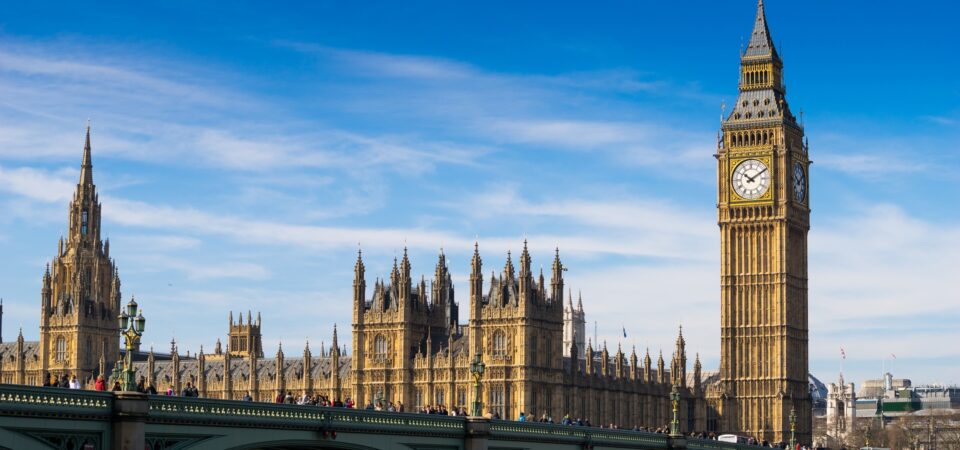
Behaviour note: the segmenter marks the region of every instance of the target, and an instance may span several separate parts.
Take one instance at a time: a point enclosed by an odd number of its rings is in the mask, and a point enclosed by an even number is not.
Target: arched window
[[[54,360],[58,362],[65,362],[67,357],[66,342],[65,338],[61,336],[56,339],[54,349]]]
[[[386,359],[387,355],[387,342],[386,338],[382,335],[377,335],[374,341],[374,354],[375,358],[380,359]]]
[[[87,210],[83,210],[81,216],[82,214],[81,221],[81,233],[85,235],[86,233],[87,235],[88,223],[88,212]]]
[[[494,356],[506,356],[506,337],[503,331],[498,330],[494,333],[493,338],[493,352],[492,350]]]

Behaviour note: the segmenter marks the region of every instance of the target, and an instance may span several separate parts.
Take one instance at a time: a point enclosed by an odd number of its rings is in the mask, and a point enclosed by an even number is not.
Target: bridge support
[[[468,417],[466,424],[466,433],[464,450],[488,450],[489,440],[491,434],[490,419],[483,417]]]
[[[686,437],[682,436],[671,436],[668,440],[668,448],[672,450],[687,450],[687,442]]]
[[[140,450],[145,448],[145,421],[149,413],[149,406],[146,395],[134,392],[116,392],[114,402],[112,432],[112,448],[123,450]]]

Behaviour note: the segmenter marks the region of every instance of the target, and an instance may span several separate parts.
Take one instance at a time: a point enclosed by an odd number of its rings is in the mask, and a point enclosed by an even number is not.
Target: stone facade
[[[655,367],[648,352],[641,361],[634,350],[628,356],[619,346],[614,354],[605,346],[595,351],[591,343],[582,351],[573,343],[566,356],[562,350],[564,319],[563,266],[557,251],[553,263],[551,280],[532,275],[530,256],[525,244],[516,269],[509,253],[502,273],[484,285],[479,247],[475,247],[472,262],[469,323],[460,325],[445,255],[440,252],[432,281],[411,282],[412,267],[406,252],[385,281],[375,280],[371,295],[367,296],[365,267],[360,253],[355,264],[353,343],[351,355],[347,356],[334,327],[332,345],[315,357],[307,344],[299,357],[286,357],[282,348],[269,360],[250,352],[241,358],[229,347],[221,350],[219,342],[214,353],[182,358],[174,347],[169,354],[146,353],[135,364],[138,371],[160,389],[181,390],[187,381],[197,385],[203,397],[239,399],[248,393],[257,400],[270,401],[281,391],[327,395],[331,400],[351,398],[361,406],[370,403],[402,403],[408,411],[427,405],[470,406],[475,391],[468,364],[479,351],[487,368],[481,387],[481,398],[486,412],[495,412],[506,418],[515,418],[522,411],[539,417],[545,413],[558,421],[565,413],[598,424],[637,425],[655,427],[665,426],[672,417],[669,393],[675,384],[683,397],[680,413],[682,430],[705,430],[707,411],[699,357],[693,364],[694,373],[687,376],[686,342],[680,333],[668,368],[661,352]],[[258,329],[249,339],[260,341]],[[239,326],[231,321],[231,335]]]
[[[90,135],[88,126],[83,153],[80,178],[68,209],[68,235],[59,239],[56,254],[42,276],[40,334],[40,341],[24,341],[22,331],[15,342],[0,345],[2,364],[0,375],[1,382],[38,385],[43,383],[44,376],[76,375],[80,381],[88,381],[111,366],[119,357],[119,331],[116,317],[120,310],[120,278],[110,254],[110,241],[101,241],[101,207],[93,180]]]
[[[773,44],[767,24],[763,4],[760,0],[751,39],[742,55],[738,98],[731,113],[723,119],[716,156],[718,165],[718,220],[721,236],[721,355],[720,382],[712,387],[711,403],[718,414],[720,430],[745,434],[773,442],[790,440],[790,412],[796,412],[796,436],[799,442],[811,442],[812,417],[808,381],[807,235],[810,222],[808,170],[810,162],[802,124],[797,121],[786,100],[782,61]]]

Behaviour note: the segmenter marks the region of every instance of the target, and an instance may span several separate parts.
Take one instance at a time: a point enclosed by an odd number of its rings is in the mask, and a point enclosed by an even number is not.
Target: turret
[[[308,395],[312,393],[313,380],[312,379],[312,356],[309,345],[309,340],[306,340],[303,355],[303,373],[302,377],[303,381],[303,389]]]
[[[282,342],[278,343],[278,348],[275,359],[276,365],[276,377],[277,383],[276,388],[279,390],[284,390],[286,387],[285,383],[284,362],[284,354],[282,348]]]
[[[624,378],[624,354],[622,353],[622,349],[620,344],[618,344],[618,349],[615,355],[615,374],[616,378],[620,379]]]
[[[182,389],[179,370],[180,366],[180,358],[178,350],[175,340],[171,342],[172,346],[171,352],[172,356],[172,371],[174,395],[179,395]]]
[[[479,253],[478,246],[478,242],[475,241],[473,255],[471,261],[471,271],[469,285],[469,296],[470,315],[469,319],[471,328],[470,335],[470,354],[475,355],[482,348],[480,339],[479,326],[483,305],[483,288],[482,259]]]
[[[664,385],[667,381],[665,370],[665,365],[662,350],[661,350],[658,358],[657,367],[658,372],[657,377],[657,382]]]
[[[651,365],[651,359],[649,351],[647,347],[644,359],[643,378],[645,383],[650,383],[654,380],[652,378]]]
[[[20,328],[16,344],[15,376],[14,377],[15,384],[25,384],[25,347],[25,343],[21,328]]]
[[[146,378],[149,383],[154,383],[157,381],[154,379],[155,373],[155,358],[154,351],[152,345],[147,357],[147,373]]]
[[[698,393],[702,391],[702,370],[701,363],[699,357],[699,353],[697,353],[695,357],[694,370],[694,391]]]
[[[206,364],[206,358],[202,344],[200,350],[197,356],[197,378],[196,387],[201,397],[207,397],[206,372],[205,362]]]
[[[638,358],[635,346],[634,345],[631,352],[630,363],[630,380],[635,380],[639,377]]]
[[[232,381],[232,359],[230,342],[228,341],[225,352],[223,353],[224,363],[224,379],[223,383],[224,389],[224,399],[233,399],[232,390],[233,390]],[[251,374],[255,373],[251,367]]]
[[[672,362],[671,363],[671,375],[673,384],[678,385],[681,387],[686,387],[686,365],[685,342],[682,333],[682,325],[679,329],[678,336],[675,344],[675,348]]]
[[[558,305],[563,305],[563,295],[564,282],[562,273],[564,269],[559,256],[559,249],[558,246],[555,250],[555,257],[552,266],[551,291],[551,300]],[[570,305],[572,314],[573,310],[572,299]]]
[[[608,363],[609,363],[609,355],[606,341],[604,341],[602,350],[601,355],[601,365],[600,367],[602,376],[609,376],[610,374]]]
[[[533,295],[534,287],[533,276],[530,268],[531,260],[528,250],[527,240],[525,238],[520,258],[520,267],[518,289],[519,301],[522,307],[533,303]]]
[[[456,331],[459,313],[458,306],[455,302],[454,289],[452,279],[445,259],[445,255],[441,247],[439,254],[432,287],[431,298],[434,307],[442,308],[444,316],[444,322],[447,329],[447,334],[452,336]]]
[[[403,250],[403,254],[399,271],[399,285],[397,289],[399,299],[405,308],[411,305],[411,287],[412,283],[411,278],[411,267],[408,255],[407,247],[405,246]]]
[[[592,341],[588,339],[587,348],[585,354],[585,369],[586,375],[590,376],[595,374],[594,367],[594,363]]]

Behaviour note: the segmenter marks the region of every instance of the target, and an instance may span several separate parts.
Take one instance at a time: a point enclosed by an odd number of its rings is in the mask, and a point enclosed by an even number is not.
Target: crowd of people
[[[192,397],[199,397],[199,390],[188,381],[178,395],[175,391],[172,385],[161,394],[158,390],[153,382],[148,382],[142,375],[134,388],[137,392],[154,395],[158,395]],[[83,389],[83,386],[75,375],[64,374],[60,377],[52,376],[48,376],[44,378],[43,387],[52,387],[74,389]],[[94,390],[99,391],[108,391],[107,382],[103,375],[99,375],[95,380],[94,385]],[[114,380],[112,387],[108,390],[115,391],[121,391],[122,387],[119,380]]]

